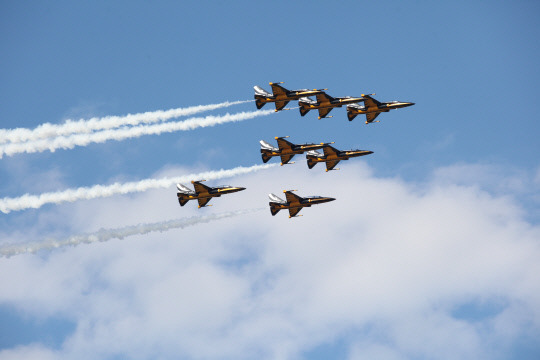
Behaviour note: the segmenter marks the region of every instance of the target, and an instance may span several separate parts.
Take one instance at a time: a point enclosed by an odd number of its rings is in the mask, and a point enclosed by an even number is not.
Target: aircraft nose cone
[[[406,102],[406,106],[411,106],[416,104],[412,102],[411,102],[407,103]]]

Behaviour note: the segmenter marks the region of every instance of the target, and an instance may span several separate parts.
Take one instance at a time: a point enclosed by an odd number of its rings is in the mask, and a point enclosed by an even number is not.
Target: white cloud
[[[195,206],[178,207],[173,190],[154,190],[141,194],[58,206],[75,233],[199,214],[266,206],[268,193],[297,188],[299,195],[320,195],[338,198],[333,202],[301,210],[304,217],[291,219],[285,214],[255,213],[198,226],[55,251],[45,256],[24,255],[0,260],[0,303],[12,305],[34,317],[61,316],[76,322],[77,327],[54,356],[70,358],[110,357],[119,354],[129,358],[297,358],[314,347],[345,337],[351,359],[363,359],[365,354],[380,354],[380,358],[505,358],[519,337],[540,334],[540,264],[540,227],[523,219],[523,210],[511,192],[493,194],[483,190],[482,182],[456,184],[436,177],[426,184],[413,184],[391,178],[376,178],[364,163],[352,160],[344,164],[341,171],[325,173],[299,164],[235,178],[231,182],[248,190],[213,200],[214,208],[197,210]],[[457,317],[454,310],[472,303],[482,305],[496,301],[500,307],[477,318]],[[172,168],[162,175],[176,174]]]

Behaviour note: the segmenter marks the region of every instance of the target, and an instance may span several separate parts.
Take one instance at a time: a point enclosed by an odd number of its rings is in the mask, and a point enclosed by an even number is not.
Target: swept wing
[[[289,100],[285,100],[287,101],[276,101],[275,103],[276,111],[279,111],[283,109],[289,102]]]
[[[290,217],[294,217],[295,216],[300,212],[302,208],[300,207],[296,207],[298,208],[289,208],[289,213]]]
[[[333,170],[338,163],[341,161],[339,160],[335,160],[331,161],[327,161],[326,164],[327,171]]]
[[[285,193],[286,199],[288,203],[296,202],[300,202],[304,199],[303,198],[295,194],[290,191],[286,191]]]
[[[319,118],[323,118],[326,117],[333,108],[319,108],[318,110],[319,114]]]
[[[210,191],[212,188],[202,184],[198,181],[194,181],[193,183],[195,191],[197,194],[206,192],[210,192]]]
[[[281,162],[282,164],[286,164],[293,158],[294,154],[290,154],[292,155],[283,155],[279,156],[281,157]]]
[[[332,155],[336,155],[340,152],[338,150],[333,147],[329,145],[327,145],[323,147],[324,155],[327,157]]]
[[[369,123],[374,121],[376,117],[381,113],[379,112],[369,112],[371,113],[366,113],[366,121]]]
[[[207,198],[200,198],[196,199],[198,200],[199,207],[203,207],[207,205],[206,204],[212,199],[209,197]]]

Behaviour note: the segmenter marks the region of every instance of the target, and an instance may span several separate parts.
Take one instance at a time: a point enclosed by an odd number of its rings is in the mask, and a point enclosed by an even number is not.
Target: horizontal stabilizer
[[[263,162],[263,163],[267,163],[271,158],[271,156],[270,156],[265,152],[266,151],[261,149],[261,155]]]
[[[280,208],[276,206],[271,203],[270,204],[270,208],[272,216],[274,216],[281,210]]]
[[[181,198],[178,198],[178,199],[180,206],[184,206],[189,200]]]
[[[266,103],[259,99],[256,99],[256,105],[257,109],[261,109]]]
[[[347,111],[347,116],[349,121],[352,121],[358,114],[353,113],[349,111]]]
[[[301,116],[305,116],[310,110],[310,109],[302,107],[301,105],[300,108],[299,108]]]

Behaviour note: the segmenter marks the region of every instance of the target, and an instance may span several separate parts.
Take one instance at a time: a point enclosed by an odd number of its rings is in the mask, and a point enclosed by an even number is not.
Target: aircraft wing
[[[327,116],[332,109],[333,108],[319,108],[318,110],[319,114],[319,118],[323,118]]]
[[[207,197],[209,198],[200,198],[196,199],[198,200],[199,207],[204,207],[211,199],[211,197]]]
[[[287,202],[289,203],[294,202],[300,202],[304,199],[303,198],[295,194],[290,191],[286,191],[285,193]]]
[[[340,152],[338,150],[333,147],[329,145],[327,145],[323,147],[324,155],[327,157],[331,155],[336,155]]]
[[[280,111],[281,110],[289,103],[288,99],[287,101],[276,101],[275,103],[276,111]]]
[[[341,161],[339,160],[332,160],[334,161],[330,161],[326,162],[326,167],[328,171],[333,170],[336,165]]]
[[[285,149],[292,149],[293,144],[290,142],[282,138],[278,138],[277,140],[278,146],[280,150]]]
[[[380,104],[380,102],[376,100],[369,96],[364,96],[364,104],[366,108],[371,107],[378,107]]]
[[[330,102],[334,99],[328,95],[324,92],[316,95],[317,101],[319,103]]]
[[[289,213],[290,217],[294,217],[295,216],[300,212],[302,208],[300,207],[296,208],[289,208]]]
[[[373,122],[375,119],[380,113],[376,112],[371,112],[373,113],[367,113],[366,116],[366,121],[369,123]]]
[[[194,181],[193,183],[195,191],[198,195],[200,193],[209,192],[211,189],[212,188],[205,185],[204,185],[197,181]]]
[[[281,95],[285,95],[287,94],[287,90],[278,84],[273,83],[271,84],[273,95],[276,96]]]
[[[281,157],[281,162],[282,164],[286,164],[293,158],[294,154],[290,154],[292,155],[283,155],[279,156]]]

